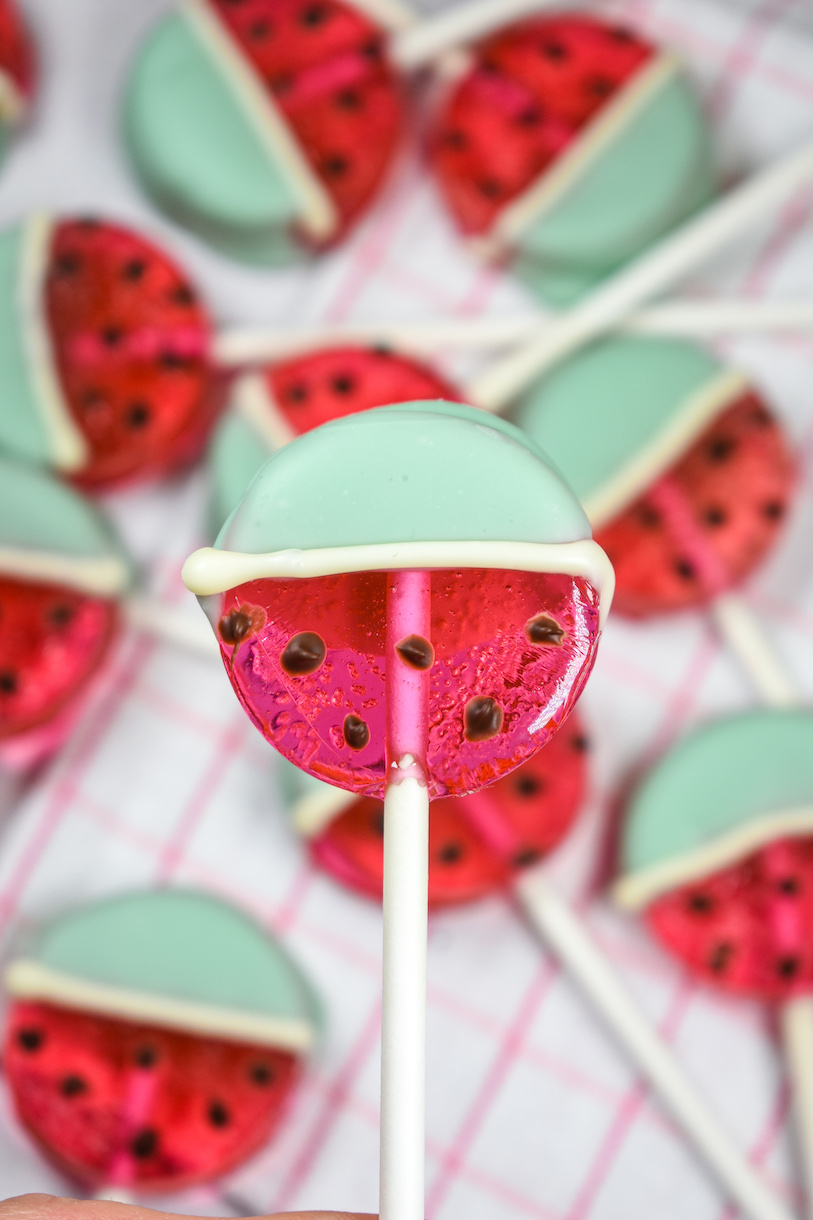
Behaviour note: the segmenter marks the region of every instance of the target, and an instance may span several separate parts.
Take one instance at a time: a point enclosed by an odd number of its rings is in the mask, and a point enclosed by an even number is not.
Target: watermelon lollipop
[[[6,1023],[3,1064],[18,1116],[45,1153],[87,1189],[126,1189],[140,1193],[173,1191],[224,1174],[257,1151],[274,1132],[300,1076],[305,1056],[313,1049],[319,1025],[318,1006],[309,985],[282,949],[257,924],[213,897],[191,891],[169,890],[115,897],[71,912],[46,927],[25,955],[10,962],[5,981],[12,1000]]]
[[[251,0],[238,4],[224,0],[188,0],[158,23],[136,60],[127,91],[124,119],[126,144],[141,183],[160,206],[232,257],[259,264],[284,262],[303,249],[317,249],[339,239],[358,219],[379,189],[401,139],[404,117],[401,91],[386,49],[387,30],[403,23],[404,14],[393,4],[354,3],[348,0]]]
[[[688,735],[647,775],[631,799],[622,842],[622,875],[614,893],[625,909],[641,912],[656,939],[705,983],[780,1006],[799,1108],[809,1188],[811,1184],[811,1095],[809,1050],[813,1033],[813,827],[813,716],[807,710],[757,710],[727,717]]]
[[[0,445],[27,460],[57,467],[85,488],[105,488],[163,475],[199,456],[222,398],[222,385],[210,359],[211,321],[184,273],[160,249],[132,231],[106,221],[34,217],[0,234],[0,294],[6,319],[0,337],[0,366],[4,387],[0,411]]]
[[[429,153],[442,193],[461,230],[491,257],[509,258],[518,272],[549,300],[569,301],[671,229],[711,197],[714,187],[710,142],[703,115],[678,62],[625,27],[579,12],[535,17],[497,32],[477,46],[471,67],[454,83],[434,122]]]
[[[760,394],[740,374],[723,368],[704,350],[675,340],[630,337],[602,340],[556,368],[520,401],[514,419],[556,462],[573,487],[614,564],[617,577],[616,610],[637,617],[708,605],[713,606],[718,623],[731,639],[726,610],[732,603],[731,591],[755,569],[779,536],[792,490],[794,463],[780,426]],[[753,668],[754,658],[739,651]]]
[[[27,30],[14,0],[0,0],[0,159],[4,156],[15,129],[25,117],[33,99],[36,82],[34,49]]]
[[[133,571],[105,522],[83,497],[41,469],[20,465],[0,456],[0,761],[8,767],[25,767],[39,761],[58,746],[71,729],[90,684],[104,662],[116,634],[119,619],[118,600],[132,582]]]
[[[254,475],[279,446],[319,425],[351,413],[403,401],[453,397],[452,387],[428,366],[386,347],[344,345],[305,352],[273,363],[239,378],[232,394],[233,409],[226,413],[215,431],[210,449],[212,477],[212,515],[217,531],[240,500]]]
[[[529,759],[565,718],[590,672],[612,575],[572,495],[535,449],[512,428],[459,405],[419,403],[350,415],[301,436],[273,456],[258,475],[212,547],[195,553],[184,567],[184,581],[206,602],[235,691],[252,720],[278,750],[306,772],[360,795],[385,799],[384,984],[382,1041],[381,1214],[386,1219],[423,1217],[425,977],[429,797],[476,791]]]

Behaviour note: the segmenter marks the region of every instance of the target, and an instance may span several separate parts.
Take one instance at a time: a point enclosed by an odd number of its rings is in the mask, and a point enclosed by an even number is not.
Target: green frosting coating
[[[28,358],[24,345],[21,324],[20,301],[21,262],[23,247],[23,226],[19,224],[0,232],[0,373],[2,377],[2,393],[0,397],[0,447],[31,461],[50,464],[53,457],[49,438],[30,375]]]
[[[606,485],[645,446],[654,440],[689,400],[720,375],[721,367],[709,353],[697,346],[671,339],[622,337],[597,342],[556,367],[519,400],[512,415],[517,425],[554,459],[578,498],[583,502]]]
[[[225,521],[239,503],[252,479],[273,452],[266,440],[254,429],[246,418],[236,411],[230,411],[223,416],[212,438],[209,451],[209,463],[211,479],[210,514],[212,534],[216,536]]]
[[[223,69],[182,12],[161,20],[138,56],[127,89],[124,108],[124,131],[127,148],[143,185],[160,207],[234,258],[264,264],[287,262],[302,255],[289,233],[300,207],[288,180],[247,117]]]
[[[344,417],[299,437],[272,456],[252,482],[242,502],[222,530],[215,545],[222,549],[250,553],[367,545],[398,542],[501,541],[559,543],[591,538],[590,524],[567,486],[519,431],[502,421],[463,405],[427,402],[383,408]]]
[[[299,1020],[314,1028],[319,1027],[319,1007],[312,990],[290,958],[257,924],[235,909],[204,893],[170,889],[120,896],[82,908],[60,918],[42,932],[28,956],[44,966],[86,982],[255,1015]]]
[[[557,303],[567,303],[656,240],[711,199],[715,191],[712,151],[707,124],[689,83],[680,75],[670,75],[640,109],[557,202],[522,234],[516,270],[535,292]]]
[[[74,489],[44,469],[20,464],[0,455],[0,547],[8,547],[27,552],[40,552],[80,559],[98,559],[114,557],[124,562],[128,562],[110,527],[92,503]]]
[[[623,872],[633,874],[719,841],[752,821],[803,807],[813,808],[813,714],[804,710],[757,710],[723,718],[692,733],[677,745],[648,775],[635,794],[627,816],[622,845]]]

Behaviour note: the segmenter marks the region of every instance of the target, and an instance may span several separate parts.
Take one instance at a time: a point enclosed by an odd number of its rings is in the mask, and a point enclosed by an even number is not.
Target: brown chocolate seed
[[[403,662],[412,668],[423,671],[430,669],[434,662],[434,650],[432,644],[425,638],[419,635],[409,635],[398,642],[395,646],[395,650]]]
[[[143,1128],[133,1139],[130,1145],[130,1149],[134,1157],[138,1159],[147,1159],[155,1154],[159,1145],[159,1137],[157,1132],[151,1128]]]
[[[465,737],[471,742],[489,740],[501,731],[503,720],[503,712],[499,704],[492,697],[476,697],[468,701],[465,712]]]
[[[343,733],[345,741],[350,748],[357,751],[362,749],[369,743],[370,733],[368,726],[360,717],[350,714],[344,718]]]
[[[313,673],[321,667],[326,655],[326,647],[325,642],[321,636],[314,632],[305,631],[294,635],[289,641],[281,655],[280,661],[283,669],[290,675],[301,675]]]
[[[231,611],[220,619],[218,629],[221,638],[227,645],[236,645],[242,642],[251,633],[252,627],[251,617],[243,609]]]
[[[531,644],[542,645],[553,645],[558,646],[563,643],[565,636],[565,631],[552,617],[546,614],[540,614],[529,621],[525,627],[525,635]]]
[[[538,849],[532,846],[528,846],[518,850],[512,858],[512,863],[515,868],[527,868],[538,862],[542,857],[542,852]]]
[[[723,972],[727,967],[733,953],[733,947],[730,943],[722,942],[715,947],[712,952],[709,959],[709,966],[712,971],[719,974]]]

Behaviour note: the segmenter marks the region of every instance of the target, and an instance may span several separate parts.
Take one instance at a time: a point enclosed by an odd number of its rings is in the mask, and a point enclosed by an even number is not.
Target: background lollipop
[[[25,460],[52,465],[86,488],[105,488],[163,475],[192,461],[201,451],[222,399],[223,385],[210,360],[211,322],[183,271],[155,245],[123,226],[93,219],[54,219],[36,214],[0,236],[0,295],[5,321],[0,339],[0,370],[5,388],[0,406],[0,445]]]
[[[711,148],[704,116],[679,63],[628,28],[580,11],[533,18],[495,33],[475,48],[473,61],[451,87],[433,122],[431,158],[443,195],[461,230],[490,256],[508,260],[533,288],[554,301],[568,301],[652,243],[711,197],[714,189]]]
[[[190,589],[207,598],[232,682],[252,720],[284,755],[311,774],[362,795],[385,796],[385,918],[381,1141],[381,1211],[387,1219],[423,1215],[423,1113],[428,797],[474,790],[514,768],[546,741],[572,705],[589,673],[598,636],[600,590],[612,580],[602,552],[588,539],[583,516],[565,486],[510,426],[484,427],[470,408],[418,404],[351,415],[300,437],[270,459],[212,548],[198,552],[187,561],[183,575]],[[318,503],[306,489],[320,487]]]
[[[4,157],[15,130],[24,119],[31,103],[36,85],[35,56],[31,40],[14,0],[3,0],[0,4],[0,158]]]
[[[811,1085],[813,1034],[813,957],[811,953],[811,885],[813,881],[813,718],[807,710],[755,710],[730,716],[691,732],[650,771],[631,797],[622,835],[622,874],[614,893],[623,908],[641,912],[656,940],[704,982],[778,1006],[795,1093],[810,1212],[813,1196],[813,1092]]]
[[[191,891],[169,890],[120,896],[77,909],[46,926],[26,954],[11,961],[4,980],[13,1000],[7,1017],[3,1061],[18,1116],[47,1155],[88,1189],[164,1193],[221,1175],[257,1151],[274,1132],[317,1037],[320,1012],[310,986],[283,950],[257,924],[213,897]]]

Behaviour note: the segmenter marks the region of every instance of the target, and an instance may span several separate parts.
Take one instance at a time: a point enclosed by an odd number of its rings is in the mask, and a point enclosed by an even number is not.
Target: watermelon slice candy
[[[565,837],[584,802],[587,782],[586,751],[589,745],[575,713],[545,747],[515,771],[474,796],[438,799],[431,804],[429,827],[429,904],[433,908],[475,901],[508,886],[513,876],[547,856]],[[383,802],[363,797],[344,809],[311,844],[315,860],[338,880],[368,897],[381,898],[383,883]]]
[[[201,451],[225,395],[225,379],[214,371],[209,355],[212,332],[211,321],[184,274],[156,245],[119,226],[89,218],[59,222],[53,234],[44,290],[44,311],[62,389],[73,417],[91,449],[89,461],[73,480],[85,488],[113,487],[129,480],[160,477],[194,460]]]
[[[502,776],[533,755],[565,718],[578,697],[591,667],[598,618],[597,595],[587,580],[556,574],[477,569],[431,572],[432,642],[416,641],[415,668],[425,667],[417,653],[423,642],[431,666],[428,763],[431,796],[462,795]],[[325,577],[251,581],[222,594],[218,619],[221,648],[235,691],[254,723],[285,757],[313,776],[368,796],[383,797],[385,778],[385,648],[386,572],[359,573]]]
[[[9,1013],[3,1060],[19,1117],[45,1151],[66,1172],[90,1189],[116,1185],[154,1192],[180,1189],[226,1172],[261,1147],[278,1124],[300,1074],[300,1060],[290,1052],[185,1033],[42,1003],[17,1001]]]
[[[437,398],[454,400],[459,396],[450,384],[428,367],[384,347],[339,347],[311,353],[271,364],[264,373],[271,396],[295,434],[299,435],[329,421],[355,412],[399,402],[429,400]]]
[[[704,982],[772,1003],[781,1003],[813,989],[813,837],[782,838],[717,872],[677,888],[656,899],[646,910],[646,921],[658,940]]]
[[[339,225],[330,242],[338,240],[366,207],[385,175],[404,124],[404,107],[397,75],[386,59],[385,32],[353,5],[331,0],[212,0],[214,8],[289,124],[314,172],[328,191],[339,214]]]
[[[0,575],[0,741],[18,735],[50,721],[85,688],[100,667],[114,638],[118,622],[118,610],[115,601],[83,594],[61,586],[31,583]]]
[[[502,208],[529,187],[572,143],[615,94],[654,56],[654,48],[630,31],[581,13],[551,17],[545,16],[516,24],[484,41],[477,49],[476,66],[455,89],[432,136],[430,154],[443,192],[464,233],[479,234],[489,230]]]
[[[610,522],[596,530],[595,537],[613,562],[617,581],[614,609],[623,615],[638,617],[684,609],[709,601],[744,580],[774,545],[783,523],[793,484],[795,464],[780,426],[758,394],[749,390],[717,417],[676,464],[649,489]]]

